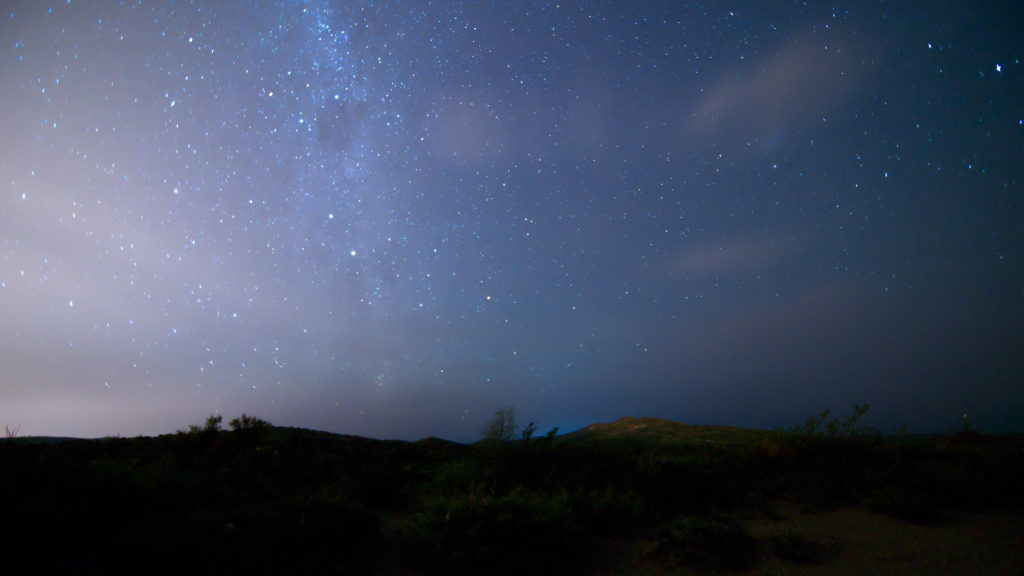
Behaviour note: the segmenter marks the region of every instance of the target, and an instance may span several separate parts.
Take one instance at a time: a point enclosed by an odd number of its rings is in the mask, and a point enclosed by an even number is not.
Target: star
[[[197,0],[185,3],[56,2],[45,10],[24,2],[4,11],[0,73],[6,113],[0,119],[0,366],[4,367],[2,418],[39,421],[39,433],[101,435],[111,428],[161,434],[215,411],[260,411],[298,425],[389,437],[438,434],[472,441],[477,426],[449,424],[520,398],[553,426],[605,417],[625,407],[652,415],[773,427],[855,396],[922,430],[940,426],[966,400],[996,428],[1024,419],[1004,383],[1019,371],[1020,282],[1023,163],[1015,162],[1024,124],[1011,88],[1020,38],[983,17],[952,23],[924,5],[875,5],[833,13],[811,3],[769,1],[744,10],[708,10],[694,3],[599,3],[526,6],[464,2],[353,3],[310,0],[297,8],[258,1],[240,12],[232,3]],[[68,419],[55,397],[88,406]],[[924,389],[935,402],[913,403]]]

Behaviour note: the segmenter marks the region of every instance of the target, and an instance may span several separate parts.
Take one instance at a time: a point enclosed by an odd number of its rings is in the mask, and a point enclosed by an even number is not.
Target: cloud
[[[777,143],[782,133],[790,132],[812,123],[822,121],[823,115],[858,86],[869,70],[868,60],[857,57],[862,50],[861,45],[849,38],[839,38],[829,43],[809,34],[788,42],[776,55],[728,71],[688,109],[683,112],[681,136],[688,141],[705,142],[710,138],[723,134],[756,140],[763,146]]]
[[[748,273],[768,268],[787,255],[790,250],[774,242],[745,239],[730,239],[725,241],[702,244],[689,248],[678,255],[673,264],[676,269],[684,272],[714,275],[734,273]]]
[[[717,239],[705,239],[698,242],[690,242],[669,258],[669,270],[675,274],[692,274],[709,276],[728,275],[743,275],[761,272],[777,267],[798,255],[805,255],[811,233],[800,229],[789,229],[786,234],[779,231],[772,233],[742,231]]]

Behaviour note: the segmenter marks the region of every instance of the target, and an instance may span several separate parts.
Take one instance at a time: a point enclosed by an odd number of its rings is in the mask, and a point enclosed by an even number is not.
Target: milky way
[[[542,426],[569,428],[628,414],[755,426],[787,425],[819,409],[869,402],[878,425],[937,431],[961,424],[964,414],[990,429],[1016,429],[1023,417],[1024,231],[1021,9],[867,3],[850,12],[778,2],[728,6],[660,3],[254,2],[14,2],[0,22],[0,418],[32,434],[104,435],[170,432],[215,413],[254,413],[277,423],[377,436],[473,438],[491,410],[511,403]]]

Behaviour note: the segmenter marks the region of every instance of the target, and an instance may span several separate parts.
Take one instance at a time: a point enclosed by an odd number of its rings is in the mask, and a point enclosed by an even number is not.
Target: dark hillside
[[[763,524],[786,516],[780,510],[831,512],[855,508],[921,527],[949,524],[962,514],[1023,513],[1024,500],[1015,479],[1024,477],[1024,447],[1019,438],[966,434],[899,442],[812,425],[789,432],[768,432],[720,426],[696,426],[656,419],[628,418],[565,435],[463,444],[432,438],[414,442],[376,440],[293,428],[259,427],[230,431],[199,429],[151,438],[0,442],[0,504],[4,511],[8,567],[43,571],[96,569],[110,572],[294,574],[587,574],[623,561],[614,551],[627,547],[643,572],[678,573],[751,570],[761,562],[838,562],[840,546],[831,540],[809,541],[791,533],[764,537]],[[46,541],[56,553],[33,557],[20,553]]]
[[[757,443],[769,433],[759,430],[719,425],[693,425],[656,418],[644,418],[624,417],[614,422],[595,424],[559,437],[564,440],[624,440],[650,443],[708,445],[732,445]]]

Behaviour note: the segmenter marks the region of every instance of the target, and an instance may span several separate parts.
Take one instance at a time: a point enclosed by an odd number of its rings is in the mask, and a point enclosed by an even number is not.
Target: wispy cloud
[[[829,42],[806,34],[789,43],[775,55],[760,59],[728,71],[689,108],[684,111],[682,138],[703,140],[712,135],[726,133],[759,140],[763,145],[775,141],[780,131],[791,131],[814,122],[822,122],[827,109],[860,85],[870,66],[857,56],[863,49],[858,42],[845,38]]]
[[[793,251],[794,247],[766,239],[733,238],[718,242],[711,242],[693,246],[679,254],[672,263],[676,270],[693,273],[712,274],[748,273],[768,268]]]

